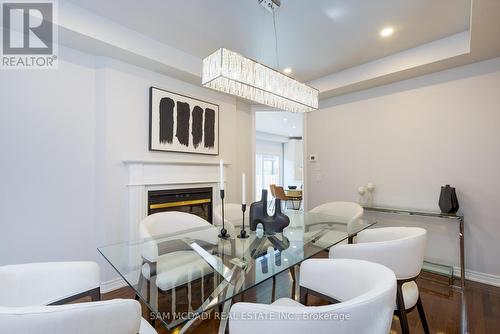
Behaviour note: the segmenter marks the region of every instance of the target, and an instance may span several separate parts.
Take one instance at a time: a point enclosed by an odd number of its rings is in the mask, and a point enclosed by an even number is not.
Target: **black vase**
[[[458,199],[457,198],[456,191],[454,187],[450,187],[450,185],[446,185],[441,187],[441,191],[439,199],[439,206],[441,210],[442,213],[455,213],[458,211],[459,207]]]

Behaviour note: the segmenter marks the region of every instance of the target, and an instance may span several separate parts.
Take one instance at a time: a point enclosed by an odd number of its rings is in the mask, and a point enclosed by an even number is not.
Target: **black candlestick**
[[[242,216],[243,214],[242,228],[239,235],[236,237],[241,238],[247,238],[250,236],[246,234],[245,225],[245,218],[246,204],[242,204]]]
[[[224,239],[228,239],[230,236],[225,228],[224,205],[224,198],[225,196],[224,189],[221,189],[220,192],[220,196],[222,204],[221,206],[222,220],[222,228],[218,237]]]

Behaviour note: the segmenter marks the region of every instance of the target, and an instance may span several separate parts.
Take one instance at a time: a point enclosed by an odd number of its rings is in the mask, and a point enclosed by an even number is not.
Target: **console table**
[[[446,219],[458,222],[459,226],[460,259],[460,265],[461,289],[463,290],[465,286],[465,265],[464,242],[464,215],[460,213],[454,214],[449,214],[438,212],[423,211],[408,209],[404,209],[384,207],[374,207],[366,206],[363,208],[367,211],[373,211],[392,214],[397,214],[415,216],[420,216],[438,218]]]

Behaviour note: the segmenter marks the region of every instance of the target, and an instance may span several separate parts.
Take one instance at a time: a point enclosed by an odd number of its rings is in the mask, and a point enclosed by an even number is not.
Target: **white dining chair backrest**
[[[100,286],[100,271],[97,263],[89,261],[77,261],[73,262],[48,262],[17,264],[12,265],[0,266],[0,306],[33,306],[49,304],[70,296],[82,293]]]
[[[119,299],[58,305],[48,305],[56,302],[60,302],[69,298],[73,300],[79,299],[91,289],[99,288],[100,282],[100,271],[97,263],[87,261],[77,262],[57,262],[31,263],[0,266],[0,333],[17,334],[37,333],[42,334],[88,333],[97,334],[153,334],[157,332],[141,317],[141,306],[138,301],[131,299]]]
[[[202,240],[211,244],[215,244],[218,242],[217,231],[209,222],[198,216],[183,212],[172,211],[170,212],[162,212],[153,214],[143,219],[140,223],[140,238],[144,240],[141,245],[141,249],[142,257],[154,263],[158,257],[158,243],[176,239],[184,239],[189,238],[195,240]]]
[[[33,306],[12,308],[0,306],[0,333],[17,334],[37,333],[46,334],[83,333],[102,334],[134,334],[139,333],[141,322],[141,306],[136,300],[117,299],[106,301],[80,303],[55,306]]]
[[[393,270],[396,275],[397,279],[408,279],[418,276],[422,268],[425,253],[426,243],[426,229],[415,227],[385,227],[383,228],[377,228],[367,229],[358,233],[355,244],[345,245],[336,245],[330,249],[330,258],[337,258],[361,259],[382,264]]]
[[[311,259],[304,261],[301,267],[300,286],[312,290],[341,301],[340,303],[323,306],[304,306],[290,299],[280,299],[272,304],[237,303],[231,308],[229,325],[231,334],[272,333],[276,334],[295,333],[306,333],[325,334],[331,333],[384,334],[389,333],[395,304],[396,288],[396,279],[394,273],[384,266],[366,261],[352,260]]]
[[[204,226],[208,226],[211,224],[202,218],[193,214],[175,211],[171,211],[169,212],[162,212],[149,215],[140,222],[141,237],[152,236],[157,236],[166,234],[170,234]]]
[[[342,201],[335,201],[322,204],[312,209],[311,212],[316,213],[320,213],[329,215],[334,216],[340,218],[341,222],[347,224],[359,218],[363,215],[364,210],[358,203]]]

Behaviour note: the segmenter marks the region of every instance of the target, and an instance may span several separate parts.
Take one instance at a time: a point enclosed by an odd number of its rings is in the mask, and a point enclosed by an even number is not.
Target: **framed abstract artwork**
[[[219,106],[205,101],[153,87],[150,87],[150,112],[149,135],[149,150],[154,151],[158,151],[181,152],[214,155],[219,155]]]

